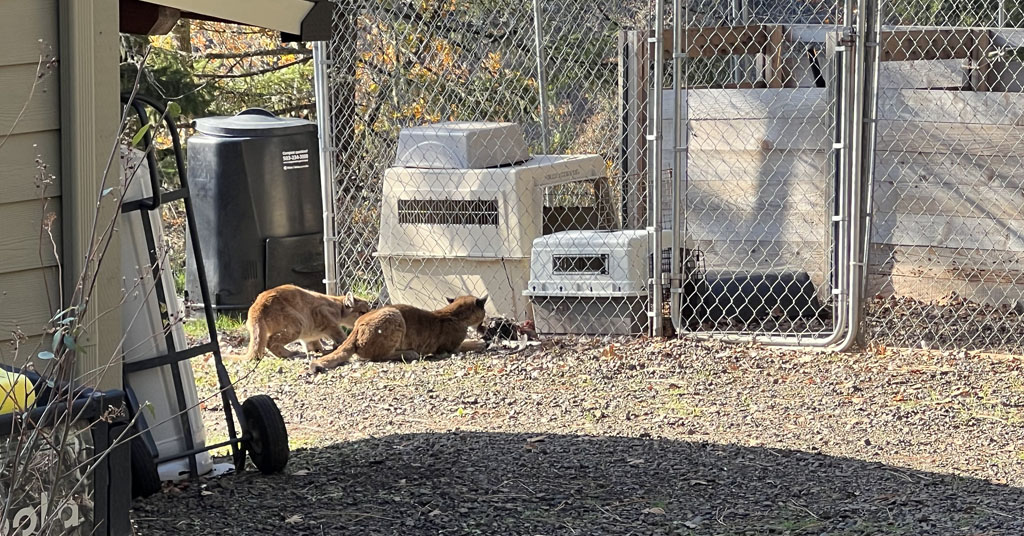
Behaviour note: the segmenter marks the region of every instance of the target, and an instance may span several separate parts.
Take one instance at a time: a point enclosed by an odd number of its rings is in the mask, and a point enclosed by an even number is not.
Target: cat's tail
[[[252,322],[250,326],[250,338],[248,348],[244,359],[247,361],[260,361],[266,350],[269,338],[269,334],[259,322]]]

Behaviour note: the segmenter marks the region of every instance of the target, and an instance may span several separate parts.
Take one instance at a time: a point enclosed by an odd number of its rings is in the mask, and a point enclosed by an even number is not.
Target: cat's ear
[[[446,298],[446,299],[449,304],[454,303],[455,299],[451,298]]]
[[[343,302],[346,307],[354,307],[355,303],[355,299],[352,293],[350,292],[346,294],[344,298],[344,302]]]
[[[486,295],[482,297],[477,299],[476,302],[477,307],[483,308],[487,302],[488,296],[486,296]]]

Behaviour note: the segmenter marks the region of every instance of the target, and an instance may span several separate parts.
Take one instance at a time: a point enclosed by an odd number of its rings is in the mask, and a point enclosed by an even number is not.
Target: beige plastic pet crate
[[[443,306],[446,298],[463,294],[488,295],[488,313],[519,319],[532,318],[529,302],[522,293],[529,279],[530,252],[534,239],[543,233],[543,193],[545,187],[604,176],[604,161],[599,155],[549,155],[534,157],[520,164],[480,169],[444,169],[392,167],[384,175],[378,255],[391,301],[431,309]],[[499,150],[476,146],[475,151]],[[504,138],[491,137],[495,143]]]

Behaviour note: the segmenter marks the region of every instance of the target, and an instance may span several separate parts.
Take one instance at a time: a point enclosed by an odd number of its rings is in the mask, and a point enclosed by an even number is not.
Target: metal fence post
[[[654,72],[652,84],[653,97],[648,118],[648,129],[647,140],[651,152],[648,160],[650,200],[648,211],[651,239],[651,257],[652,289],[649,312],[651,335],[658,337],[663,336],[663,289],[661,256],[662,252],[662,178],[662,110],[664,82],[664,20],[665,0],[655,0],[655,26],[653,34],[648,40],[654,47]]]
[[[331,144],[332,134],[332,110],[329,87],[329,60],[326,42],[317,42],[313,44],[314,68],[314,86],[319,143],[319,152],[323,217],[323,234],[326,292],[331,295],[338,295],[337,258],[335,245],[335,224],[334,151]]]
[[[673,0],[673,32],[672,61],[673,101],[674,110],[673,119],[673,167],[671,191],[671,262],[669,274],[670,290],[670,316],[676,333],[682,331],[681,305],[683,288],[680,267],[682,260],[681,249],[685,243],[685,214],[681,213],[683,206],[680,199],[682,191],[681,181],[685,181],[686,175],[687,157],[686,153],[688,129],[684,128],[687,121],[687,106],[683,101],[683,93],[682,88],[685,82],[684,63],[689,25],[689,9],[684,17],[683,0]]]
[[[537,71],[537,81],[539,97],[541,138],[544,154],[549,154],[549,125],[547,103],[546,58],[543,41],[543,30],[544,20],[542,10],[541,0],[533,0],[535,40]]]
[[[866,346],[866,334],[864,330],[869,272],[872,234],[873,190],[874,176],[878,82],[881,6],[879,0],[859,0],[862,19],[863,36],[859,50],[864,74],[862,83],[857,89],[861,91],[863,104],[862,137],[858,159],[865,163],[860,176],[852,178],[861,182],[861,196],[860,203],[862,210],[857,214],[861,235],[855,245],[859,247],[862,260],[860,278],[852,283],[859,286],[859,300],[854,304],[856,308],[854,317],[851,321],[851,329],[855,331],[857,345],[862,348]]]

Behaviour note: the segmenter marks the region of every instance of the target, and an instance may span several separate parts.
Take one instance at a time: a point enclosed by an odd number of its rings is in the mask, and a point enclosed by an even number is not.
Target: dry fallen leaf
[[[290,517],[288,517],[285,521],[285,523],[290,524],[297,524],[302,522],[302,517],[298,515],[294,515]]]
[[[310,474],[310,471],[305,469],[301,469],[303,470],[294,471],[293,476],[305,476]]]
[[[537,436],[526,439],[528,443],[533,443],[543,441],[548,437],[545,435],[540,435],[542,436]]]
[[[215,494],[213,493],[215,492],[204,490],[202,491],[201,492],[201,496],[207,496]]]
[[[662,508],[658,507],[653,507],[642,510],[642,513],[646,513],[658,515],[665,515],[666,511]]]

